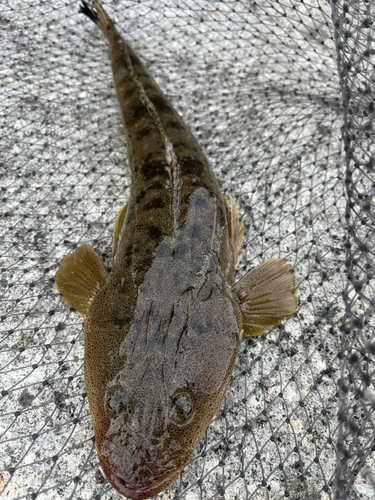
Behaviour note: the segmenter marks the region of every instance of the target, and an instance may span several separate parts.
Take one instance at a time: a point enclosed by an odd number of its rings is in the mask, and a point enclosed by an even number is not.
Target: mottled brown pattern
[[[281,318],[295,311],[297,285],[290,266],[280,259],[272,259],[245,276],[235,286],[231,286],[238,252],[242,241],[241,226],[233,200],[230,206],[224,201],[209,165],[193,136],[127,44],[123,41],[99,3],[91,0],[90,6],[84,2],[82,10],[101,27],[108,40],[117,95],[125,128],[132,179],[130,200],[120,212],[115,224],[112,272],[108,274],[92,247],[86,243],[64,259],[56,276],[56,285],[69,303],[85,316],[85,379],[99,458],[103,469],[111,484],[122,494],[133,499],[149,498],[166,488],[180,473],[218,408],[225,394],[245,325],[246,335],[263,333],[277,324]],[[259,318],[259,310],[266,318]]]
[[[114,300],[106,315],[112,317],[105,335],[94,319],[102,313],[101,306],[121,283],[120,278],[97,298],[87,332],[86,356],[87,360],[86,380],[88,387],[101,385],[105,391],[109,381],[125,373],[130,406],[137,407],[136,400],[142,397],[143,387],[154,387],[155,397],[147,403],[144,395],[145,406],[141,420],[155,407],[159,429],[154,428],[149,439],[136,434],[137,444],[129,440],[125,433],[123,438],[134,450],[127,460],[126,449],[121,451],[122,475],[114,473],[115,441],[108,441],[109,415],[99,408],[104,396],[89,391],[90,406],[92,410],[99,454],[103,468],[114,486],[129,495],[129,490],[121,482],[124,477],[141,487],[145,480],[143,468],[152,460],[155,464],[153,474],[161,476],[147,490],[147,497],[162,489],[177,476],[215,412],[227,385],[240,339],[240,317],[238,307],[225,289],[225,275],[217,268],[220,257],[225,271],[229,257],[224,208],[220,192],[212,172],[195,139],[131,50],[112,27],[108,34],[115,84],[127,137],[127,145],[132,158],[131,165],[133,182],[125,223],[113,264],[113,272],[122,274],[126,268],[132,277],[126,288],[127,310],[121,315]],[[166,428],[165,412],[170,404],[156,387],[161,375],[156,360],[165,349],[183,353],[185,342],[193,342],[192,331],[200,338],[207,328],[220,333],[220,360],[215,358],[215,349],[209,336],[200,348],[202,359],[206,348],[212,361],[203,370],[208,380],[216,380],[214,392],[203,390],[204,380],[198,381],[196,377],[196,364],[184,357],[171,358],[170,364],[164,366],[164,377],[168,377],[171,395],[176,392],[178,384],[184,392],[185,383],[177,382],[184,372],[196,390],[190,394],[196,416],[189,427],[179,427],[169,423]],[[141,100],[140,92],[131,76],[133,70],[155,108],[166,135],[176,154],[180,192],[178,228],[173,226],[174,180],[173,170],[166,160],[166,148],[154,118]],[[224,301],[219,308],[226,310],[226,319],[215,313],[217,327],[211,319],[208,310],[204,313],[211,324],[192,321],[190,325],[183,318],[186,313],[179,313],[179,308],[195,310],[194,299],[200,290],[205,299],[216,290],[218,294],[215,301]],[[106,369],[102,384],[98,384],[97,377],[89,367],[95,358],[98,365],[104,364],[97,341],[104,336],[125,339],[127,347],[117,342],[111,345],[112,351],[122,350],[125,356],[113,358],[113,367]],[[161,461],[172,442],[179,443],[174,467],[164,470]],[[203,255],[213,253],[219,256],[211,261],[218,273],[199,272]],[[148,341],[141,333],[135,334],[135,323],[144,321],[148,317]],[[154,298],[150,305],[146,287],[156,286],[158,299]],[[129,323],[129,309],[138,311],[139,319]],[[145,349],[154,353],[149,363],[145,364]],[[231,322],[229,337],[222,327],[227,321]],[[129,53],[133,68],[129,69],[125,50]],[[132,498],[147,498],[140,493],[132,493]],[[193,221],[195,212],[199,212],[199,224]],[[169,332],[166,338],[160,332],[165,328]],[[137,365],[139,372],[127,371]],[[201,302],[207,307],[214,307],[208,302]],[[147,451],[140,444],[144,438]],[[136,380],[144,380],[142,388]],[[211,278],[218,282],[213,288]],[[162,286],[167,277],[169,285]],[[205,293],[201,290],[205,282]]]

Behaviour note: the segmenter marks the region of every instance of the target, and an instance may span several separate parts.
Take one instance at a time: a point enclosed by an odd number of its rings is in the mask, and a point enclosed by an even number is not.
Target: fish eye
[[[106,407],[110,412],[115,414],[116,416],[120,414],[125,412],[127,409],[128,398],[127,393],[121,386],[116,385],[111,387],[107,392],[106,399]]]
[[[182,393],[175,395],[172,401],[171,410],[171,417],[177,425],[184,425],[188,423],[191,419],[193,415],[193,405],[189,394],[185,393]]]

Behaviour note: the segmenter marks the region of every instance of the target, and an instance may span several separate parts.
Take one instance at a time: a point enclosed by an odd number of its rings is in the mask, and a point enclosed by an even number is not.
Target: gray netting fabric
[[[345,223],[346,235],[346,258],[345,263],[347,279],[343,295],[345,306],[345,314],[341,329],[342,333],[341,348],[338,354],[341,363],[338,383],[339,401],[339,431],[337,444],[338,464],[336,476],[337,498],[349,498],[353,481],[375,449],[375,430],[374,421],[375,399],[373,390],[374,372],[375,339],[373,330],[375,297],[373,288],[375,239],[374,226],[374,137],[373,133],[374,117],[374,87],[375,79],[373,25],[374,17],[371,2],[333,5],[333,19],[338,57],[338,69],[343,98],[343,125],[342,136],[344,145],[346,169],[344,178],[346,197]],[[375,493],[375,477],[369,473],[369,480]]]
[[[369,499],[375,497],[374,278],[374,117],[375,55],[373,3],[367,1],[205,0],[113,0],[104,3],[118,26],[192,130],[210,160],[225,196],[233,195],[245,222],[245,238],[237,277],[266,258],[284,256],[295,266],[300,282],[300,310],[269,335],[243,342],[225,401],[178,481],[157,497],[161,499]],[[1,238],[0,451],[0,498],[113,499],[120,497],[107,483],[98,465],[83,378],[83,333],[81,317],[68,308],[52,283],[62,258],[84,241],[90,242],[109,266],[113,220],[129,195],[129,177],[122,125],[117,107],[106,43],[98,29],[78,12],[77,0],[1,0],[0,13]]]

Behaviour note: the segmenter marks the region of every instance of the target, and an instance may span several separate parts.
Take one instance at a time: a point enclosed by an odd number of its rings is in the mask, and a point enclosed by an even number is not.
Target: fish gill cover
[[[374,179],[374,91],[375,79],[374,4],[368,1],[292,1],[286,0],[226,1],[116,0],[103,3],[127,41],[136,50],[195,136],[209,159],[225,196],[233,196],[245,223],[245,236],[236,277],[270,257],[286,257],[295,267],[300,283],[300,311],[266,336],[247,340],[241,346],[226,398],[180,478],[157,498],[164,499],[371,499],[375,494]],[[1,0],[0,79],[1,298],[0,391],[0,497],[6,499],[120,499],[102,475],[95,450],[92,427],[83,378],[83,322],[54,289],[54,276],[64,256],[88,240],[109,267],[114,218],[129,196],[130,181],[123,131],[113,86],[107,46],[98,29],[78,13],[79,2],[67,0]]]

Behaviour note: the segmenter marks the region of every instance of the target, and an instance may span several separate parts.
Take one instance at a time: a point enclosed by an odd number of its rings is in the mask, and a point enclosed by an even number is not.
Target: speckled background
[[[374,40],[372,2],[281,1],[141,1],[115,0],[104,2],[122,34],[141,57],[157,82],[187,123],[208,156],[224,194],[234,198],[245,222],[245,236],[237,276],[270,257],[285,257],[295,266],[300,284],[300,311],[266,336],[245,341],[240,350],[226,399],[179,479],[158,499],[300,499],[375,499],[374,281],[373,194]],[[83,377],[83,330],[81,317],[70,309],[54,288],[54,275],[64,255],[88,240],[110,267],[111,242],[114,218],[128,197],[130,181],[122,126],[115,96],[106,43],[98,29],[78,12],[79,1],[2,0],[0,4],[0,187],[1,191],[0,256],[1,279],[0,410],[0,499],[116,499],[121,497],[108,485],[98,464]]]

